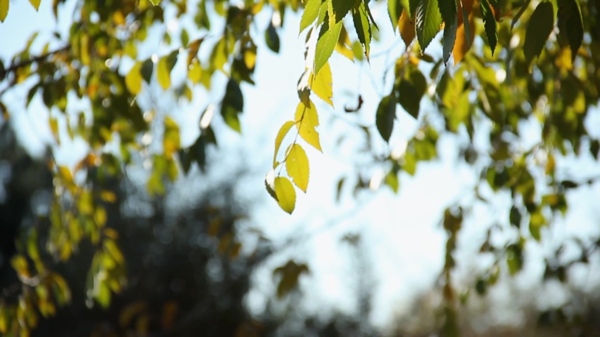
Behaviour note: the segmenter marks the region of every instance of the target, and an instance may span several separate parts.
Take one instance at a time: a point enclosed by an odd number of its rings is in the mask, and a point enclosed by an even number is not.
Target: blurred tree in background
[[[271,251],[244,244],[250,241],[236,226],[247,211],[226,194],[236,186],[222,186],[186,209],[171,211],[165,201],[179,178],[210,166],[206,149],[219,143],[213,120],[219,119],[236,132],[243,131],[239,116],[245,109],[243,87],[254,84],[254,68],[260,65],[259,47],[278,53],[281,46],[280,35],[287,15],[300,15],[300,34],[306,32],[305,66],[298,81],[298,102],[274,140],[273,164],[264,186],[284,212],[294,212],[297,190],[309,193],[310,167],[305,147],[323,151],[320,136],[329,132],[318,125],[324,107],[331,106],[335,79],[329,61],[334,51],[354,62],[357,71],[369,67],[380,30],[394,30],[405,47],[379,77],[388,94],[378,98],[377,111],[361,109],[363,100],[373,100],[356,92],[357,106],[345,109],[363,140],[355,176],[340,179],[337,189],[358,191],[383,184],[398,192],[401,177],[417,173],[422,164],[439,158],[438,145],[444,137],[457,145],[456,163],[466,164],[477,178],[466,195],[440,215],[447,238],[444,264],[436,289],[440,290],[437,317],[423,331],[452,336],[477,330],[465,322],[474,292],[484,297],[503,275],[517,276],[525,264],[528,247],[538,241],[569,213],[568,192],[597,183],[599,173],[582,167],[597,168],[600,145],[597,103],[600,94],[600,2],[596,0],[477,0],[341,1],[335,0],[157,1],[53,1],[51,5],[56,21],[70,28],[32,36],[10,59],[0,62],[0,109],[2,121],[1,265],[0,333],[13,336],[62,331],[61,335],[146,333],[180,335],[369,335],[378,333],[364,321],[370,311],[368,290],[359,295],[359,318],[332,314],[330,320],[266,312],[262,318],[253,317],[243,304],[253,271]],[[32,160],[19,146],[9,128],[13,98],[23,96],[22,106],[46,109],[53,140],[41,162]],[[475,220],[473,208],[483,206],[496,216],[481,247],[480,255],[492,258],[485,271],[463,282],[459,277],[456,254],[462,225]],[[567,237],[553,244],[553,252],[545,257],[544,281],[570,284],[570,269],[597,260],[598,237]],[[180,127],[171,114],[159,111],[156,101],[190,101],[202,94],[214,97],[217,87],[222,98],[205,103],[197,138],[190,144],[182,144]],[[575,325],[580,335],[594,335],[597,299],[540,312],[539,324]],[[310,272],[309,265],[291,259],[275,270],[276,297],[283,298],[299,291],[299,279]],[[73,166],[56,159],[57,150],[74,139],[85,144],[85,152]],[[395,121],[406,114],[415,118],[416,126],[406,141],[399,141]],[[128,178],[128,170],[147,166],[143,183]],[[11,19],[10,0],[0,0],[0,21]],[[364,170],[375,167],[382,169],[383,175],[366,177]],[[498,207],[497,198],[510,198],[509,207]],[[162,43],[160,50],[147,50],[151,41]],[[170,21],[179,23],[176,29],[168,29]],[[360,123],[365,115],[371,116],[367,125]],[[29,1],[37,11],[41,1]]]

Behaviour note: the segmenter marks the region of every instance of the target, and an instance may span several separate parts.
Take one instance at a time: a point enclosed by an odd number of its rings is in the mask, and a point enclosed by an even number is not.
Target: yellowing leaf
[[[322,1],[320,0],[309,0],[305,5],[304,11],[303,11],[300,24],[300,33],[317,19],[321,5]]]
[[[171,84],[170,72],[169,71],[167,61],[167,57],[163,57],[158,61],[157,68],[157,76],[158,82],[163,89],[166,90],[170,88]]]
[[[10,0],[0,0],[0,21],[3,23],[8,13],[9,8],[9,4]]]
[[[332,73],[330,68],[329,63],[325,63],[325,65],[321,69],[316,75],[311,74],[310,79],[310,86],[312,91],[320,98],[331,106],[333,107],[333,103],[332,98],[333,94],[332,87]]]
[[[291,128],[295,123],[292,121],[288,121],[283,124],[278,132],[278,133],[275,140],[275,146],[273,162],[273,167],[274,169],[277,165],[276,156],[277,158],[278,151],[280,147],[283,140]]]
[[[204,37],[191,42],[188,46],[188,51],[187,66],[191,65],[193,60],[197,58],[197,54],[200,46],[204,39],[204,38]]]
[[[309,144],[316,148],[317,150],[322,151],[318,131],[317,133],[316,128],[319,124],[317,111],[312,102],[308,99],[308,107],[302,102],[299,103],[295,114],[295,119],[296,125],[298,129],[299,135]]]
[[[452,51],[453,56],[455,65],[462,61],[472,45],[474,40],[475,23],[474,18],[474,13],[471,11],[468,15],[466,25],[461,18],[463,18],[461,12],[459,12],[458,28],[456,34],[456,39],[454,47]]]
[[[30,2],[36,10],[36,12],[39,8],[41,0],[30,0]]]
[[[295,207],[296,196],[294,188],[290,180],[284,177],[276,177],[274,181],[275,192],[279,206],[286,212],[290,214],[292,213]]]
[[[142,63],[136,63],[126,76],[125,79],[126,85],[128,89],[132,94],[136,95],[141,91],[142,87],[142,81],[143,79],[141,73],[141,69]]]
[[[188,79],[193,82],[192,83],[196,84],[200,82],[202,75],[202,70],[200,64],[198,60],[194,60],[190,66],[189,65],[188,74]]]
[[[289,175],[293,181],[305,194],[308,186],[310,170],[308,158],[304,150],[301,146],[297,144],[293,144],[290,148],[287,155],[286,162],[286,169]]]
[[[354,56],[352,48],[351,42],[348,36],[348,32],[343,25],[342,27],[338,41],[335,47],[335,51],[346,57],[350,60],[352,61],[354,60]]]

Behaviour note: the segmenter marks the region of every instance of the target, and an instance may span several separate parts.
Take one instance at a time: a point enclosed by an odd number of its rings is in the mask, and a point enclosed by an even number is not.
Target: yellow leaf
[[[302,102],[299,103],[295,114],[295,119],[296,125],[298,129],[299,134],[306,142],[314,147],[318,150],[322,152],[320,142],[320,138],[316,128],[319,124],[317,111],[312,102],[308,99],[308,107]]]
[[[301,146],[297,144],[293,144],[290,148],[287,155],[286,164],[286,169],[289,175],[292,179],[296,186],[306,193],[308,185],[310,171],[308,158],[304,150]]]
[[[452,52],[454,60],[454,64],[458,64],[469,50],[474,41],[475,31],[475,25],[473,7],[473,0],[462,0],[457,3],[463,7],[458,9],[458,28],[457,28],[455,44]],[[467,22],[468,26],[465,26],[463,11],[468,13]]]
[[[179,128],[176,122],[171,118],[167,116],[164,121],[164,125],[165,129],[163,139],[163,147],[164,153],[166,158],[171,158],[174,153],[179,150],[180,146],[180,135]]]
[[[245,49],[245,50],[243,54],[244,63],[245,63],[247,68],[250,69],[254,69],[256,62],[257,49],[254,45],[249,48]]]
[[[199,39],[198,39],[189,43],[188,48],[188,54],[187,63],[189,67],[196,58],[197,61],[197,54],[200,46],[204,39],[204,37]]]
[[[276,160],[277,155],[282,142],[285,137],[291,128],[294,124],[294,122],[292,121],[288,121],[283,124],[278,132],[278,133],[275,140],[275,146],[273,162],[273,168],[274,168],[279,164]]]
[[[311,74],[309,83],[312,91],[320,98],[331,106],[333,107],[333,103],[332,98],[333,94],[332,87],[332,75],[329,63],[327,62],[316,75]]]
[[[194,60],[189,67],[188,72],[188,79],[193,82],[192,83],[196,84],[200,82],[202,73],[202,70],[200,64],[198,60]]]
[[[295,207],[295,203],[296,197],[295,190],[290,180],[284,177],[276,177],[274,181],[275,191],[277,198],[279,206],[286,212],[290,214],[292,213]]]
[[[405,9],[401,15],[399,21],[399,26],[400,34],[406,46],[410,45],[410,43],[414,40],[416,33],[414,21],[409,17],[408,13]]]
[[[346,30],[343,26],[342,27],[338,41],[335,47],[335,50],[342,55],[348,58],[349,60],[354,61],[354,54],[352,50],[352,46]]]
[[[135,95],[141,91],[142,87],[141,63],[136,63],[125,77],[126,86],[131,93]]]
[[[0,0],[0,21],[3,23],[8,13],[9,8],[9,4],[10,0]]]
[[[30,0],[30,2],[36,10],[36,12],[39,8],[41,0]]]
[[[116,244],[114,240],[107,239],[103,241],[104,250],[113,258],[113,260],[121,265],[123,265],[125,261],[124,257],[121,252],[121,251]]]
[[[167,61],[167,57],[163,57],[158,61],[157,70],[157,77],[159,85],[165,90],[169,89],[171,85],[170,73],[168,68]]]

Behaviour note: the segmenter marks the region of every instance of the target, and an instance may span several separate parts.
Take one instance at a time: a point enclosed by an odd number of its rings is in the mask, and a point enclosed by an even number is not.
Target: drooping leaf
[[[308,0],[303,11],[300,23],[300,33],[315,21],[318,17],[320,8],[321,8],[322,0]]]
[[[171,117],[167,116],[164,120],[163,148],[164,153],[165,157],[169,158],[173,157],[171,156],[178,151],[180,147],[180,134],[179,127],[175,121]]]
[[[409,114],[415,118],[418,118],[420,107],[420,102],[426,90],[427,82],[423,74],[415,67],[408,70],[404,77],[400,79],[396,86],[395,90],[398,102]]]
[[[292,144],[287,154],[286,163],[286,169],[288,174],[296,186],[301,190],[306,193],[308,185],[310,172],[309,163],[308,158],[303,148],[298,144]]]
[[[129,91],[134,95],[138,94],[142,88],[142,80],[143,80],[141,72],[142,64],[137,62],[128,73],[125,78],[126,85]]]
[[[333,22],[336,23],[340,21],[350,12],[354,5],[354,1],[342,0],[330,0],[331,2],[331,6],[333,14]]]
[[[342,27],[337,43],[335,47],[335,51],[346,57],[353,62],[354,58],[351,42],[349,38],[348,33],[345,27],[342,24]]]
[[[187,66],[189,67],[196,58],[197,60],[197,55],[200,47],[204,39],[204,37],[201,38],[193,41],[188,45],[188,49]]]
[[[271,21],[268,27],[265,32],[265,40],[267,45],[269,49],[276,53],[279,53],[280,47],[280,40],[279,36],[275,27]]]
[[[396,31],[397,26],[398,27],[401,14],[402,14],[403,10],[402,4],[400,0],[388,0],[388,15],[393,29],[395,33]]]
[[[396,99],[395,95],[391,94],[386,96],[381,100],[377,109],[376,116],[376,126],[379,133],[384,140],[388,142],[392,133],[395,119],[396,115]]]
[[[171,85],[170,70],[169,72],[167,61],[167,57],[163,57],[159,59],[157,66],[157,79],[160,86],[165,90],[169,89]]]
[[[554,12],[552,2],[540,2],[531,16],[527,28],[525,38],[524,46],[523,48],[527,64],[530,64],[542,51],[554,27]]]
[[[240,87],[238,83],[233,79],[229,79],[228,83],[227,83],[225,95],[222,101],[221,108],[221,114],[225,122],[229,127],[238,132],[241,132],[241,126],[238,114],[243,111],[244,104],[244,100],[242,92]]]
[[[150,58],[148,59],[147,59],[143,62],[140,70],[142,77],[146,82],[146,83],[150,84],[154,67],[154,64]]]
[[[280,147],[283,140],[295,123],[292,121],[286,121],[280,128],[275,139],[275,145],[273,161],[273,168],[277,167],[277,163],[276,158]]]
[[[334,25],[334,27],[329,28],[328,24],[324,24],[321,28],[320,35],[317,42],[315,52],[314,68],[313,73],[318,74],[322,67],[326,64],[333,52],[338,41],[341,30],[343,23],[344,22],[340,21]]]
[[[577,0],[563,0],[559,2],[558,17],[558,25],[560,30],[560,34],[564,34],[567,37],[571,51],[572,60],[574,60],[581,45],[583,40],[583,34],[584,36],[582,15],[580,6]]]
[[[352,11],[352,15],[353,19],[354,27],[360,42],[363,46],[366,58],[369,60],[370,51],[371,31],[371,27],[365,5],[364,1],[359,1],[359,5],[355,7]]]
[[[312,102],[308,100],[307,105],[301,101],[298,105],[295,114],[295,119],[296,125],[298,129],[299,135],[309,144],[316,148],[317,150],[322,151],[320,143],[320,138],[316,128],[319,124],[318,115],[317,111]]]
[[[411,44],[416,35],[416,32],[414,22],[410,17],[407,11],[403,11],[400,17],[399,28],[401,37],[407,47]]]
[[[332,85],[332,73],[330,68],[329,63],[325,63],[325,64],[321,69],[316,75],[312,74],[309,81],[311,90],[320,98],[331,106],[333,107],[333,103],[332,98],[333,94]]]
[[[474,38],[475,23],[473,11],[470,11],[466,17],[466,21],[463,21],[464,15],[468,11],[464,6],[459,14],[459,21],[456,38],[455,44],[452,52],[455,65],[461,62],[473,44]]]
[[[424,51],[428,46],[431,41],[439,31],[442,23],[442,19],[438,4],[438,0],[420,0],[417,6],[415,14],[416,35],[422,50]]]
[[[295,207],[296,195],[294,187],[289,179],[284,177],[276,177],[274,180],[274,188],[278,203],[282,210],[290,214],[294,211]]]
[[[8,13],[10,0],[0,0],[0,22],[4,22],[4,21],[6,18]]]
[[[39,11],[39,5],[40,7],[41,0],[30,0],[30,2],[37,12],[38,9]]]
[[[513,29],[515,24],[516,24],[522,15],[527,9],[528,8],[531,1],[532,0],[525,0],[525,1],[521,6],[520,10],[517,13],[513,18],[511,22],[511,29]]]
[[[494,54],[495,48],[497,44],[497,28],[496,21],[493,10],[488,0],[481,0],[480,3],[481,10],[485,28],[485,30],[489,45],[492,51],[492,55]]]
[[[443,0],[438,2],[439,8],[442,18],[444,22],[443,43],[443,57],[444,63],[447,63],[455,44],[456,37],[458,26],[458,12],[457,7],[456,0]]]

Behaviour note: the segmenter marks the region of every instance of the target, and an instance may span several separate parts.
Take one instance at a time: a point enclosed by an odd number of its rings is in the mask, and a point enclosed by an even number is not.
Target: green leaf
[[[353,1],[345,0],[330,0],[331,2],[331,6],[333,14],[334,14],[333,19],[335,23],[336,23],[342,20],[352,8],[354,4],[354,2]]]
[[[300,23],[300,33],[310,25],[317,19],[322,2],[321,0],[308,0],[303,11]]]
[[[527,27],[524,45],[524,52],[527,64],[530,65],[533,60],[541,53],[554,27],[554,12],[552,3],[548,2],[540,2],[531,16]]]
[[[37,12],[38,9],[39,11],[39,5],[40,7],[41,0],[30,0],[30,2]]]
[[[238,115],[240,113],[243,111],[244,104],[244,100],[242,92],[240,87],[238,83],[233,79],[229,79],[228,84],[227,82],[226,92],[222,102],[221,109],[221,114],[224,119],[225,123],[234,130],[241,133],[241,126]]]
[[[574,60],[582,43],[584,33],[582,15],[580,6],[577,0],[564,0],[560,2],[558,13],[558,23],[561,34],[565,34],[569,42],[573,60]]]
[[[308,99],[308,106],[301,102],[298,105],[295,114],[295,119],[296,125],[298,129],[299,135],[309,144],[316,148],[317,150],[322,151],[320,143],[320,138],[316,128],[319,124],[318,116],[317,111],[312,102]]]
[[[295,206],[296,196],[295,190],[292,184],[288,178],[282,177],[276,177],[274,180],[274,188],[278,203],[282,210],[290,214],[294,211]]]
[[[269,49],[276,53],[279,53],[280,47],[280,41],[279,36],[274,26],[271,22],[265,32],[265,40],[267,45]]]
[[[316,75],[311,74],[310,79],[310,87],[313,92],[320,98],[327,103],[333,108],[333,103],[332,98],[333,94],[332,85],[332,74],[330,66],[328,62],[327,62]]]
[[[486,35],[493,55],[497,44],[497,32],[496,21],[495,17],[488,0],[481,0],[480,3],[481,10],[485,28]]]
[[[298,144],[293,144],[290,148],[287,155],[286,164],[286,169],[288,174],[293,181],[296,186],[301,190],[306,193],[308,185],[310,172],[309,163],[308,158],[303,148]]]
[[[165,90],[169,89],[171,85],[170,70],[169,72],[167,57],[163,57],[159,59],[157,66],[157,79],[160,86]]]
[[[456,0],[443,0],[440,2],[438,2],[440,12],[445,25],[443,36],[443,57],[444,63],[447,63],[454,47],[458,25],[457,8]]]
[[[388,172],[388,173],[385,178],[385,184],[389,186],[392,190],[394,193],[398,193],[399,187],[399,183],[398,176],[397,172],[392,170],[393,171]]]
[[[438,32],[442,23],[442,19],[438,4],[438,0],[420,0],[417,6],[415,16],[416,34],[422,50],[424,51]]]
[[[154,64],[150,58],[149,58],[142,63],[141,69],[141,73],[142,77],[146,82],[146,83],[150,84],[154,67]]]
[[[173,154],[179,150],[180,146],[180,131],[179,127],[175,121],[170,117],[166,116],[164,120],[163,148],[164,153],[166,158],[171,158]]]
[[[403,9],[402,4],[400,0],[388,0],[388,15],[393,28],[394,32],[396,32],[401,14]]]
[[[513,18],[511,22],[511,31],[514,27],[514,26],[518,20],[519,20],[522,15],[527,9],[528,8],[531,1],[532,0],[525,0],[525,1],[521,6],[520,10],[517,13]]]
[[[149,0],[154,6],[158,6],[159,5],[161,0]]]
[[[391,134],[393,130],[394,122],[396,114],[396,99],[395,95],[391,94],[386,96],[381,100],[377,109],[376,116],[376,126],[382,138],[387,142],[389,141]]]
[[[141,72],[142,64],[140,63],[136,63],[125,77],[125,82],[127,87],[131,94],[136,95],[141,91],[142,87],[142,76]]]
[[[106,282],[104,281],[97,281],[98,283],[96,292],[95,297],[99,304],[105,309],[109,307],[111,298],[110,290]]]
[[[314,74],[318,74],[320,69],[325,65],[332,54],[338,41],[343,23],[342,21],[337,23],[330,29],[327,23],[323,24],[321,28],[320,35],[317,42],[315,52],[314,70],[313,71]]]
[[[358,6],[353,9],[352,14],[355,30],[358,36],[359,40],[363,46],[367,60],[369,59],[370,51],[371,31],[371,27],[366,9],[364,2],[360,1]]]
[[[277,167],[277,163],[276,158],[280,147],[283,140],[288,133],[289,131],[295,123],[292,121],[286,121],[280,128],[275,139],[275,147],[273,161],[273,168]]]
[[[398,101],[401,105],[409,114],[415,118],[418,118],[420,107],[420,101],[426,90],[427,84],[425,77],[419,70],[415,68],[408,71],[404,78],[401,78],[395,89]]]
[[[0,21],[3,22],[6,18],[8,13],[10,0],[0,0]]]

